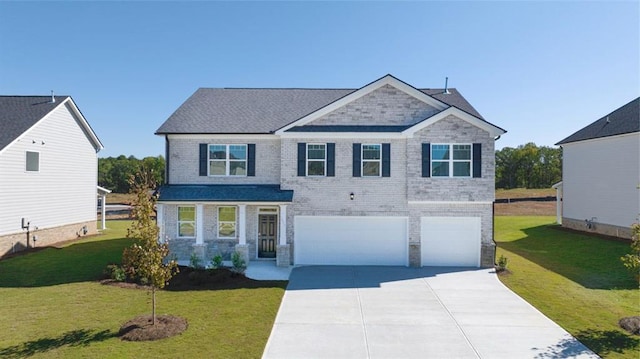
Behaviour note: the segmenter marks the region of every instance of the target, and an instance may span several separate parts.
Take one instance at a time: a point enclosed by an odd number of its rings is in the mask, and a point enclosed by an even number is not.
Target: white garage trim
[[[300,265],[408,265],[408,217],[344,216],[294,216],[294,263]]]
[[[481,217],[421,217],[421,260],[423,266],[465,266],[478,267],[480,264],[481,248]]]

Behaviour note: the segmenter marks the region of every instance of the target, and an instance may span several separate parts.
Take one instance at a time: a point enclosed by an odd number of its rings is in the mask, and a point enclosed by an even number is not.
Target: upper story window
[[[209,176],[247,176],[247,145],[238,145],[212,144],[209,147]]]
[[[362,172],[362,176],[370,176],[379,177],[381,174],[382,163],[381,148],[381,144],[362,144],[361,158]]]
[[[25,168],[27,172],[39,172],[39,152],[26,151],[26,168]]]
[[[472,163],[472,144],[431,144],[431,177],[471,177]]]
[[[196,217],[195,206],[178,206],[178,237],[188,237],[188,238],[196,236]]]
[[[306,171],[307,176],[325,176],[326,164],[327,157],[326,154],[326,144],[307,144],[307,173]]]

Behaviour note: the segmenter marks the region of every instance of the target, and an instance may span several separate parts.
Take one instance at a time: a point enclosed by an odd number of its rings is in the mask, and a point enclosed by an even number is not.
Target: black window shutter
[[[361,144],[359,143],[354,143],[353,146],[353,177],[361,177]]]
[[[482,165],[481,158],[481,144],[479,143],[474,143],[473,146],[473,177],[476,178],[480,178],[481,176],[481,169]]]
[[[199,144],[199,176],[207,176],[208,174],[207,166],[208,158],[208,144],[204,143],[200,143],[202,144]]]
[[[330,177],[336,176],[335,175],[335,143],[328,143],[326,144],[327,154],[327,164],[326,175]]]
[[[430,163],[431,159],[430,158],[430,143],[422,143],[422,177],[430,177],[431,169]]]
[[[247,176],[255,176],[255,144],[247,144]]]
[[[298,162],[297,175],[300,176],[305,176],[306,174],[306,143],[298,143]]]
[[[390,144],[388,143],[383,143],[382,146],[382,177],[390,177]]]

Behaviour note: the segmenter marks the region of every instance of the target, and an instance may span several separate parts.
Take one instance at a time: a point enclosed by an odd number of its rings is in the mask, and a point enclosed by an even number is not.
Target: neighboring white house
[[[493,212],[495,177],[494,141],[506,131],[486,121],[455,89],[419,89],[388,75],[358,89],[198,89],[155,133],[166,137],[166,185],[159,190],[158,219],[161,240],[168,240],[171,254],[186,262],[193,252],[207,262],[218,253],[229,259],[230,252],[239,251],[246,260],[275,258],[279,266],[292,264],[450,266],[492,267],[494,263]]]
[[[103,146],[70,96],[0,96],[0,256],[32,246],[41,246],[90,234],[96,234],[96,219],[97,153]]]
[[[562,192],[562,225],[569,228],[626,238],[631,238],[630,226],[639,219],[640,207],[640,97],[630,102],[557,143],[563,147],[563,180],[559,187]]]

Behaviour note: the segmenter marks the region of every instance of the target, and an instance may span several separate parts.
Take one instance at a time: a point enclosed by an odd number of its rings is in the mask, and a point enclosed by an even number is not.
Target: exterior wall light
[[[354,194],[352,191],[350,194],[350,200],[354,200],[355,195]]]

